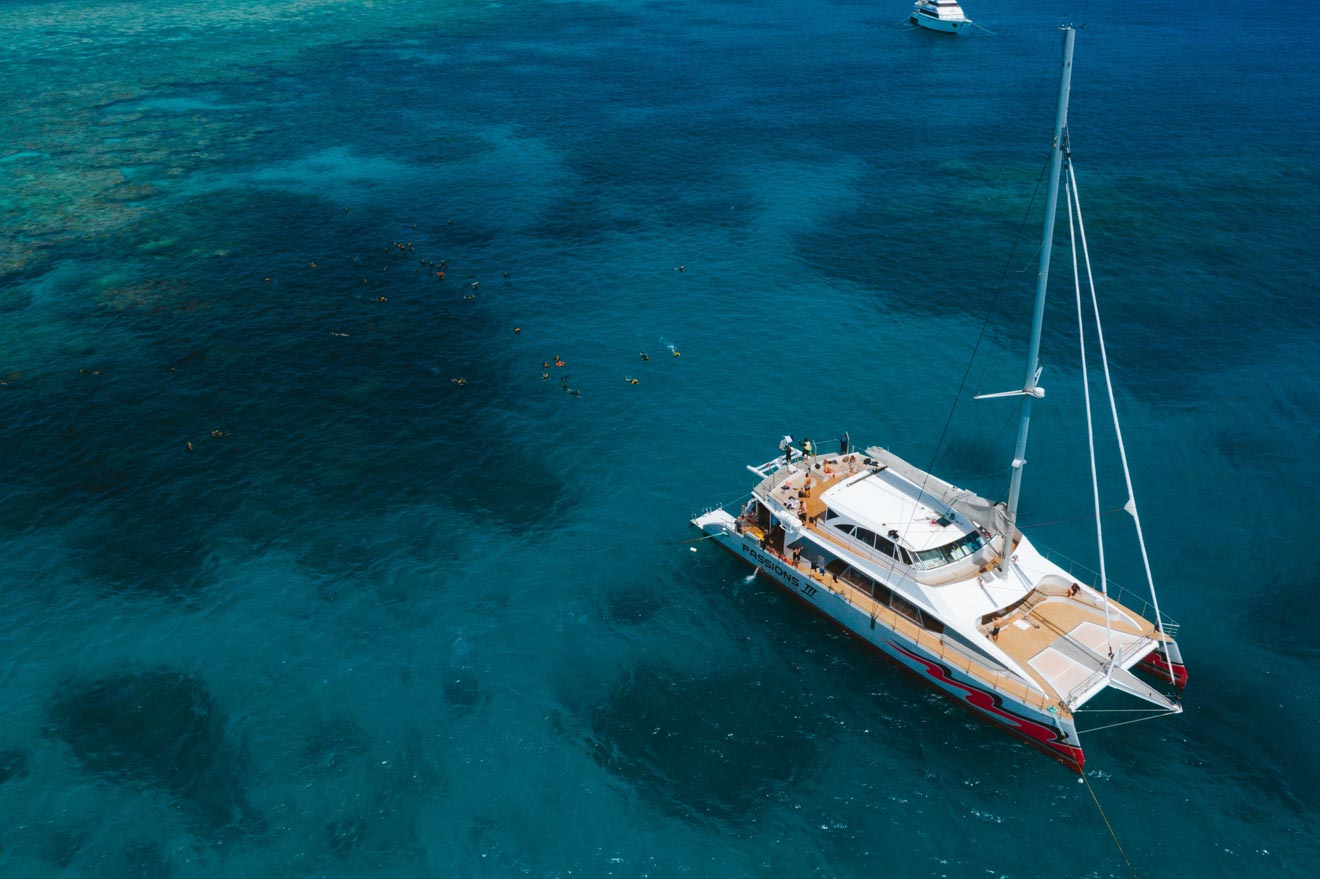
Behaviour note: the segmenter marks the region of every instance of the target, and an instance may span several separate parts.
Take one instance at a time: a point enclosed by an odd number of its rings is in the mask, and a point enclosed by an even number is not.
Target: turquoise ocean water
[[[970,397],[1020,382],[1040,203],[1017,239],[1048,149],[1063,13],[1079,23],[1070,127],[1127,441],[1163,609],[1179,621],[1191,676],[1184,716],[1084,734],[1088,779],[1139,875],[1312,877],[1320,865],[1316,562],[1320,381],[1317,377],[1320,61],[1284,5],[1207,0],[1192,10],[1110,3],[968,2],[983,30],[955,39],[906,28],[907,2],[440,3],[421,0],[107,3],[1,2],[3,138],[0,154],[0,573],[0,874],[6,877],[735,876],[1132,876],[1079,778],[948,702],[758,580],[686,524],[702,508],[742,497],[783,433],[882,444],[982,493],[1004,494],[1015,407]],[[1036,407],[1021,517],[1035,540],[1083,561],[1095,555],[1070,289],[1060,249],[1044,342],[1046,400]],[[1143,580],[1120,514],[1106,516],[1113,578],[1134,587]],[[1111,444],[1101,444],[1106,510],[1123,504]]]

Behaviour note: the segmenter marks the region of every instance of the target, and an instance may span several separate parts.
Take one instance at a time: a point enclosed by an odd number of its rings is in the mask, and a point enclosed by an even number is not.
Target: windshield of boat
[[[972,532],[947,545],[929,550],[915,552],[916,560],[915,566],[919,569],[927,570],[945,565],[966,557],[975,552],[983,546],[984,542],[979,532]]]

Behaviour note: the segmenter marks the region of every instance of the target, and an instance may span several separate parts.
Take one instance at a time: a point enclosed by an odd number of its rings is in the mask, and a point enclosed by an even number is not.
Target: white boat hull
[[[716,510],[692,521],[712,539],[793,595],[955,700],[1080,773],[1085,759],[1072,720],[1018,701],[1013,695],[988,689],[986,685],[879,620],[875,620],[843,596],[823,586],[793,564],[762,549],[758,540],[751,535],[734,533],[732,519],[726,511]]]
[[[941,19],[929,16],[912,13],[910,20],[921,27],[939,32],[950,33],[956,33],[970,26],[972,22],[967,19]]]

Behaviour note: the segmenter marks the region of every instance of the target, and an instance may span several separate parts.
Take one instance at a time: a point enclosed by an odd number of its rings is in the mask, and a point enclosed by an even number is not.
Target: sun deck
[[[791,510],[814,520],[823,516],[828,509],[852,521],[882,532],[897,531],[906,547],[915,552],[943,546],[964,535],[967,528],[958,526],[956,514],[906,479],[883,466],[870,466],[866,455],[851,453],[815,457],[814,461],[800,461],[792,468],[781,468],[771,473],[758,489],[770,493]],[[796,498],[806,502],[806,507],[799,503],[790,503]]]
[[[826,506],[856,522],[864,523],[881,534],[893,529],[911,550],[920,551],[944,546],[964,535],[965,528],[958,527],[951,511],[936,507],[933,500],[922,495],[919,489],[897,474],[886,469],[873,471],[868,475],[828,486],[820,495]]]
[[[1064,699],[1097,673],[1096,665],[1112,658],[1116,665],[1124,666],[1150,652],[1153,642],[1167,640],[1151,622],[1110,599],[1107,622],[1103,595],[1087,587],[1060,580],[1056,582],[1041,582],[1022,602],[1003,613],[982,620],[979,628],[996,646]]]

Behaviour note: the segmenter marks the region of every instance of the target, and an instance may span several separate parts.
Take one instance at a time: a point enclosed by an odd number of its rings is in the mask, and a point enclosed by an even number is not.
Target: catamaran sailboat
[[[956,0],[916,0],[909,20],[922,27],[942,32],[955,33],[972,25],[972,21],[965,16],[964,12]]]
[[[1019,397],[1021,410],[1007,500],[996,503],[926,472],[882,447],[853,450],[846,439],[827,454],[784,438],[782,455],[750,469],[759,479],[747,502],[706,512],[692,520],[706,535],[810,605],[957,700],[1080,772],[1085,761],[1077,721],[1089,701],[1108,690],[1120,691],[1150,705],[1142,719],[1182,712],[1177,695],[1188,679],[1176,639],[1177,624],[1160,614],[1116,412],[1093,285],[1090,302],[1128,497],[1125,509],[1134,519],[1150,600],[1128,595],[1108,580],[1104,558],[1098,487],[1094,508],[1100,556],[1098,575],[1088,578],[1077,566],[1036,546],[1016,525],[1032,402],[1041,398],[1039,349],[1060,179],[1064,176],[1079,323],[1084,314],[1081,279],[1091,277],[1075,177],[1067,152],[1066,121],[1075,31],[1066,26],[1027,367],[1023,388],[985,397]],[[1090,381],[1086,368],[1085,335],[1080,333],[1088,425],[1091,429]],[[1087,272],[1079,274],[1076,243],[1080,237]]]

